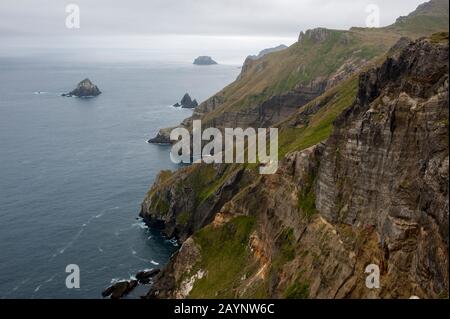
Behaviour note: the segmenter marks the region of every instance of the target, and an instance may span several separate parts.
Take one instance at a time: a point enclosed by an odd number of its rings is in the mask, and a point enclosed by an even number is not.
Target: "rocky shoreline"
[[[160,269],[152,269],[148,270],[144,270],[137,273],[134,277],[135,279],[126,280],[122,280],[115,283],[109,286],[103,290],[102,295],[103,298],[120,299],[125,297],[135,289],[139,285],[148,285],[152,283],[152,278],[153,278],[160,273]]]

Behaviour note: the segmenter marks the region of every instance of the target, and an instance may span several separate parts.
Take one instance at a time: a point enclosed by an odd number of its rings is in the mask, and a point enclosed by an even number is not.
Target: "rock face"
[[[171,131],[176,128],[174,127],[172,128],[168,128],[162,129],[158,132],[157,136],[153,138],[148,140],[148,143],[153,144],[171,144],[170,135]]]
[[[64,96],[71,97],[73,96],[82,98],[86,98],[95,97],[101,94],[101,92],[96,85],[93,84],[90,80],[86,78],[77,85],[76,89],[75,89],[69,93],[65,94],[62,95]]]
[[[361,74],[355,101],[336,120],[330,137],[314,146],[290,152],[280,161],[278,173],[261,177],[253,168],[242,165],[195,165],[178,171],[161,173],[142,205],[141,214],[150,224],[160,226],[167,235],[177,237],[182,245],[180,250],[156,278],[147,298],[184,298],[188,297],[221,298],[406,298],[413,296],[424,298],[448,298],[449,193],[448,100],[448,37],[446,42],[424,39],[399,45],[400,53],[394,54],[380,65]],[[366,288],[366,266],[376,264],[380,270],[381,289]],[[295,125],[305,126],[313,114],[322,114],[321,103],[302,110],[293,118]]]
[[[217,62],[213,60],[210,56],[199,56],[194,60],[193,64],[198,65],[213,65],[218,64]]]
[[[140,284],[149,284],[151,279],[152,278],[156,276],[160,271],[160,269],[154,269],[150,270],[147,270],[141,271],[136,274],[136,278]]]
[[[198,106],[198,102],[194,99],[193,101],[192,99],[188,93],[186,93],[183,97],[179,103],[174,104],[174,107],[191,108],[189,109],[195,108]]]
[[[132,280],[128,281],[121,281],[116,283],[105,289],[102,293],[103,298],[109,297],[112,299],[120,299],[127,295],[129,293],[138,285],[138,281],[136,280]]]
[[[301,45],[304,41],[308,40],[316,43],[325,41],[330,36],[332,31],[328,29],[324,28],[316,28],[314,29],[310,29],[305,32],[302,31],[299,36],[298,41]]]
[[[388,59],[381,67],[363,74],[360,79],[360,86],[356,104],[336,121],[336,128],[325,148],[317,182],[317,208],[324,217],[331,222],[375,228],[379,237],[379,247],[384,252],[386,284],[386,289],[393,293],[401,291],[405,286],[399,284],[403,279],[412,294],[433,297],[448,289],[448,150],[448,45],[437,45],[427,40],[422,40],[408,46],[397,59]]]

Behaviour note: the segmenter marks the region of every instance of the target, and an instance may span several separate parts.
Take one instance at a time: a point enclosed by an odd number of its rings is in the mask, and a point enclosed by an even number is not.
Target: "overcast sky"
[[[50,36],[57,35],[72,36],[89,35],[94,36],[117,35],[157,35],[178,34],[227,36],[296,37],[300,30],[321,26],[330,28],[347,29],[352,26],[364,26],[367,14],[365,10],[367,5],[373,3],[378,4],[381,10],[381,25],[392,24],[398,16],[408,14],[425,0],[125,0],[0,0],[0,35],[19,35]],[[81,28],[77,30],[68,30],[65,26],[66,13],[65,6],[71,3],[79,5],[81,16]]]

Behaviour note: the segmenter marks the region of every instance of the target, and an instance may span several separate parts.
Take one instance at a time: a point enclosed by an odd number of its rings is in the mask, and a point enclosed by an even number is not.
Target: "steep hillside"
[[[387,30],[401,33],[407,36],[415,35],[426,36],[433,33],[440,32],[448,32],[449,26],[449,19],[448,15],[449,9],[449,1],[445,0],[433,0],[419,6],[416,10],[407,16],[398,18],[394,24],[386,28]]]
[[[189,129],[192,119],[201,119],[203,127],[278,127],[280,168],[275,175],[259,176],[257,164],[211,165],[197,164],[172,172],[162,172],[142,203],[141,216],[150,224],[161,229],[168,237],[176,237],[183,246],[157,278],[147,298],[408,298],[414,294],[422,298],[448,297],[448,56],[448,2],[432,0],[389,27],[377,29],[353,28],[347,32],[320,28],[301,33],[297,43],[281,51],[268,54],[257,60],[247,61],[238,79],[220,92],[197,107],[192,117],[181,124]],[[365,266],[377,264],[381,272],[381,289],[370,290],[365,285]],[[169,128],[161,131],[155,142],[168,142]],[[414,40],[430,31],[439,32],[430,37]]]
[[[196,108],[192,117],[185,120],[181,125],[190,129],[193,119],[201,119],[204,126],[211,126],[219,128],[230,127],[268,127],[284,120],[300,108],[340,82],[359,72],[369,61],[382,56],[403,36],[414,38],[440,31],[448,31],[448,1],[433,0],[421,6],[407,17],[402,18],[390,27],[377,29],[353,28],[348,31],[332,30],[321,28],[310,30],[300,34],[298,42],[285,50],[268,54],[259,60],[247,60],[237,80],[201,104]],[[170,128],[161,130],[156,138],[149,141],[157,143],[169,143]]]
[[[177,236],[184,245],[158,277],[147,297],[154,298],[239,298],[408,298],[414,294],[422,298],[448,297],[448,116],[448,32],[414,42],[400,41],[382,64],[342,81],[323,95],[300,108],[279,124],[282,153],[282,162],[276,175],[260,176],[253,165],[194,165],[173,173],[163,172],[142,204],[141,216],[154,225],[162,226],[167,234]],[[381,272],[381,289],[369,290],[365,285],[365,267],[369,264],[379,265]]]

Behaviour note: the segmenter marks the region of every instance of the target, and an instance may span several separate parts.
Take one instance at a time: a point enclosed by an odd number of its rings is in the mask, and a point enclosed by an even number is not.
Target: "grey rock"
[[[98,87],[91,82],[88,78],[86,78],[77,85],[76,89],[68,93],[64,94],[62,94],[62,96],[71,97],[73,96],[83,98],[88,98],[95,97],[101,94],[102,93],[98,88]]]
[[[298,41],[299,43],[303,43],[305,40],[309,40],[315,43],[320,42],[322,42],[328,39],[331,34],[332,31],[328,29],[324,28],[317,28],[313,29],[310,29],[305,32],[302,31],[299,36]]]
[[[194,60],[193,64],[198,65],[213,65],[218,64],[217,62],[213,60],[210,56],[199,56]]]
[[[188,93],[186,93],[181,100],[181,101],[174,104],[174,107],[179,107],[188,109],[192,109],[197,107],[198,106],[198,102],[194,99],[192,99]]]
[[[120,299],[122,298],[131,292],[138,285],[138,281],[136,280],[132,280],[128,281],[122,281],[115,283],[107,288],[101,293],[104,298],[109,297],[112,299]]]
[[[136,278],[140,284],[148,284],[150,281],[150,279],[157,275],[160,271],[160,269],[153,269],[151,270],[146,270],[138,272],[135,277],[137,277]]]

